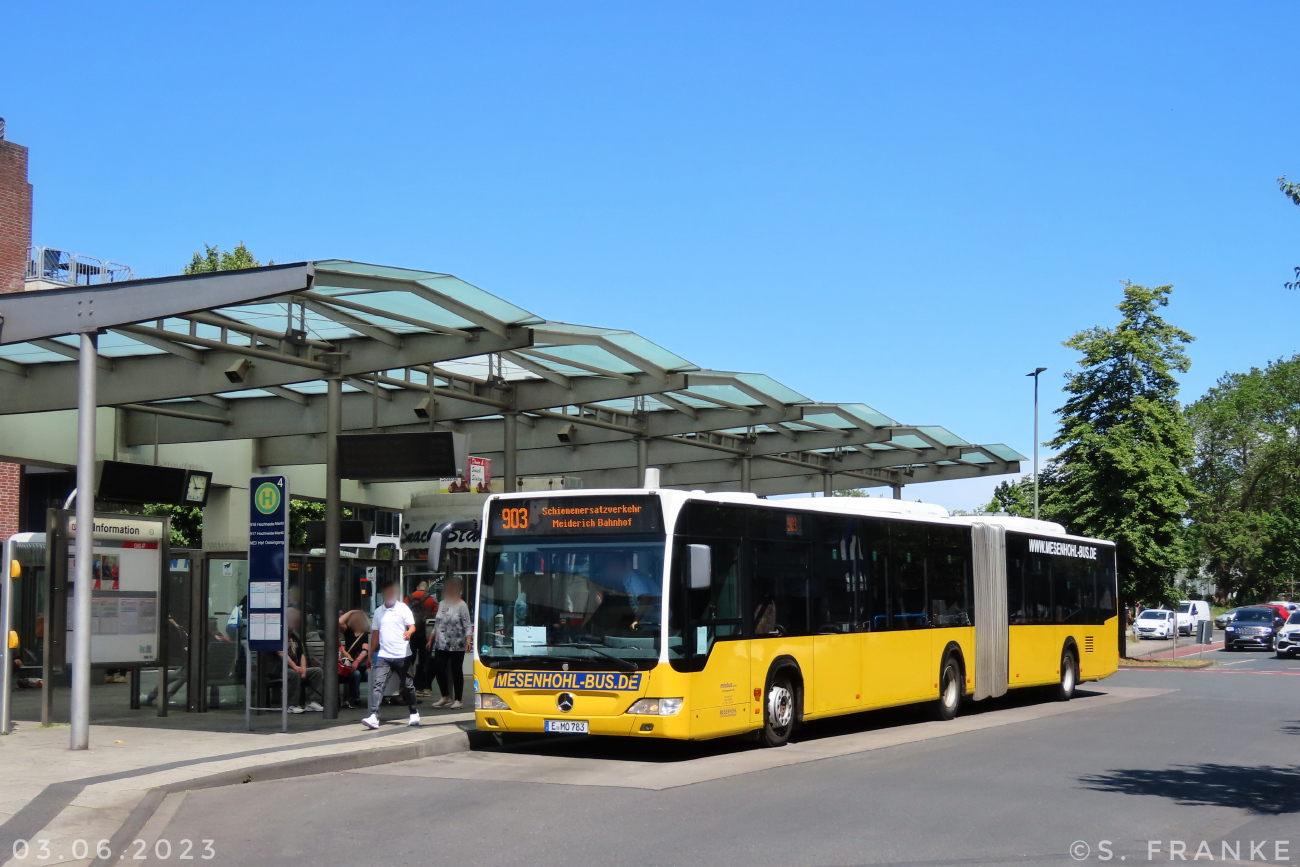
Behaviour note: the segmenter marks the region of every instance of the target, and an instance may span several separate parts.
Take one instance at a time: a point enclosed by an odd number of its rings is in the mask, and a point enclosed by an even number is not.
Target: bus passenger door
[[[855,634],[857,569],[856,540],[850,520],[841,516],[828,515],[811,518],[817,525],[817,542],[812,546],[809,594],[812,618],[814,668],[805,713],[817,714],[853,709],[862,703],[861,639]]]
[[[685,669],[695,671],[689,678],[693,737],[706,737],[749,730],[752,726],[749,642],[742,640],[742,620],[740,582],[740,540],[731,539],[678,537],[673,593],[682,593],[684,606],[673,606],[673,616],[681,615],[682,628],[679,639],[670,638],[670,651],[675,640],[680,642],[678,653],[686,664]],[[692,544],[708,546],[711,565],[711,585],[709,589],[690,590],[686,564]],[[676,631],[670,620],[670,634]]]

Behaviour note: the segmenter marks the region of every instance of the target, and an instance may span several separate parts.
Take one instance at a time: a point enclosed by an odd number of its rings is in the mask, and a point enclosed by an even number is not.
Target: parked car
[[[1236,613],[1243,609],[1241,607],[1237,607],[1217,616],[1214,620],[1216,629],[1224,629],[1229,621],[1230,623],[1235,617]]]
[[[1284,615],[1274,606],[1263,605],[1243,608],[1238,611],[1235,618],[1225,629],[1225,650],[1257,649],[1274,650],[1277,635],[1289,618],[1289,614]]]
[[[1275,644],[1275,650],[1278,658],[1293,657],[1300,651],[1300,611],[1293,611],[1277,636]]]
[[[1146,609],[1139,614],[1135,623],[1135,629],[1138,639],[1167,639],[1172,637],[1176,627],[1175,613],[1165,609]]]
[[[1300,604],[1289,601],[1271,601],[1266,604],[1284,608],[1289,612],[1293,613],[1298,610],[1300,610]]]
[[[1192,635],[1196,632],[1199,622],[1212,619],[1209,603],[1201,600],[1185,600],[1180,602],[1177,617],[1177,624],[1180,634]]]

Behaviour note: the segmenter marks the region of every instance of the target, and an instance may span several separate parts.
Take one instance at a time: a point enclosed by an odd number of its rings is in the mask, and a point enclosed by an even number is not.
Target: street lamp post
[[[1034,465],[1033,476],[1033,519],[1039,519],[1039,388],[1039,375],[1048,368],[1038,366],[1034,371],[1026,375],[1034,379],[1034,410],[1033,461]]]

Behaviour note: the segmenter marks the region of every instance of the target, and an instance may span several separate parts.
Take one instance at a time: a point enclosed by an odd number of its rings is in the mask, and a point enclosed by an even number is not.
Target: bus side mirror
[[[689,544],[688,548],[689,552],[689,589],[694,590],[706,590],[710,588],[712,583],[711,568],[711,546],[700,544]]]
[[[441,567],[443,540],[443,534],[436,529],[429,540],[427,568],[428,572],[438,572]]]

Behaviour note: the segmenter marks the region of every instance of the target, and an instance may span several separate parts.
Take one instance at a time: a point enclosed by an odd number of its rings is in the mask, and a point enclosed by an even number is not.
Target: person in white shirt
[[[369,651],[374,665],[374,676],[369,705],[370,715],[361,722],[369,729],[377,729],[380,724],[377,714],[389,679],[393,676],[400,676],[402,685],[401,695],[408,705],[410,714],[408,725],[417,727],[420,723],[414,686],[414,658],[411,654],[409,641],[415,630],[415,618],[410,608],[399,600],[398,585],[390,584],[383,588],[383,605],[375,610]]]

